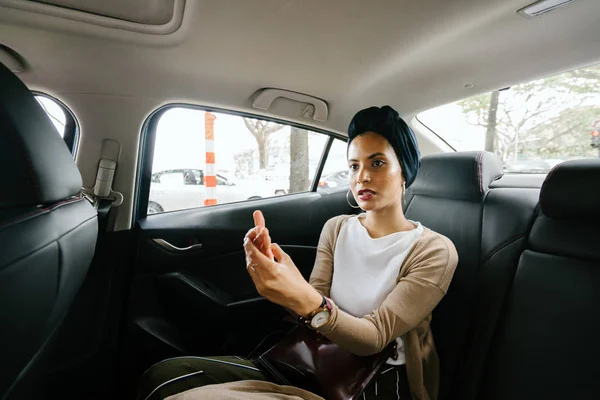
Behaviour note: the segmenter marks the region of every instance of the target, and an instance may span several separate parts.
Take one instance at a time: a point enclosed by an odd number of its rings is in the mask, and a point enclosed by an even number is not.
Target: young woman
[[[255,227],[248,232],[244,240],[248,271],[259,293],[269,300],[285,307],[307,320],[310,325],[336,344],[358,355],[376,354],[395,341],[396,351],[364,393],[364,398],[405,399],[434,399],[438,397],[439,363],[430,326],[432,312],[447,291],[458,261],[456,250],[450,240],[405,217],[402,206],[406,188],[414,181],[420,164],[420,155],[414,133],[390,106],[367,108],[356,114],[349,127],[348,157],[350,192],[364,214],[335,216],[324,225],[319,242],[316,261],[309,282],[304,279],[290,258],[277,244],[273,245],[261,211],[255,212]],[[255,395],[268,393],[313,398],[318,398],[307,392],[270,383],[265,375],[251,361],[232,357],[192,358],[167,360],[150,369],[146,375],[148,388],[163,396],[194,388],[173,398],[219,398],[226,395],[232,398],[251,398]],[[231,382],[221,385],[209,384]]]

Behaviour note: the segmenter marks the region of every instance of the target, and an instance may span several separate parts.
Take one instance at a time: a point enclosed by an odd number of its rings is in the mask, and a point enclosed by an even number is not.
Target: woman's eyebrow
[[[385,158],[385,154],[380,152],[372,154],[368,158],[369,160],[379,156],[384,156]],[[358,160],[356,159],[349,159],[348,162],[358,162]]]

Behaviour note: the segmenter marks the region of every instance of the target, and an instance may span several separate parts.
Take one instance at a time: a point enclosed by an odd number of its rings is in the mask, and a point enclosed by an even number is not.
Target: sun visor
[[[175,0],[106,0],[102,1],[92,0],[53,0],[39,1],[35,0],[34,2],[46,4],[93,14],[146,25],[163,25],[168,23],[173,19]]]
[[[186,0],[101,0],[0,0],[1,6],[20,10],[31,13],[42,14],[52,17],[70,20],[108,28],[155,35],[166,35],[177,31],[181,26],[186,5]]]
[[[12,72],[16,74],[22,72],[26,69],[24,60],[16,52],[9,48],[0,44],[0,64],[4,65]]]

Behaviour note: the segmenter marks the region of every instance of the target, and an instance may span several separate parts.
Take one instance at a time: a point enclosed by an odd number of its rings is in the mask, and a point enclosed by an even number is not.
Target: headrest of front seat
[[[424,156],[421,161],[421,167],[418,172],[415,182],[410,186],[410,195],[421,195],[471,201],[481,201],[488,190],[491,182],[500,178],[503,174],[503,165],[501,159],[494,153],[479,151],[481,152],[455,152]]]
[[[10,70],[0,63],[0,166],[2,185],[0,192],[0,209],[15,207],[50,204],[72,197],[80,192],[82,185],[82,179],[69,150],[43,109],[30,91]]]
[[[544,215],[551,218],[560,219],[600,220],[600,159],[584,159],[563,162],[554,167],[548,174],[542,186],[540,194],[540,207]]]

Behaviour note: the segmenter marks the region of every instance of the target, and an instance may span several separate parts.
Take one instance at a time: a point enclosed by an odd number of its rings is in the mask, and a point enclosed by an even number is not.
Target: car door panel
[[[324,223],[332,216],[356,212],[347,203],[345,190],[325,193],[312,192],[152,215],[138,221],[136,263],[124,338],[125,364],[139,373],[162,357],[186,354],[205,355],[230,354],[245,356],[268,334],[286,329],[291,325],[283,320],[289,314],[284,308],[268,301],[258,294],[247,271],[242,244],[244,235],[253,227],[252,211],[259,209],[263,212],[273,241],[279,244],[292,258],[304,277],[308,279],[313,268],[318,240]],[[155,241],[161,239],[181,249],[192,246],[190,250],[169,251]]]

